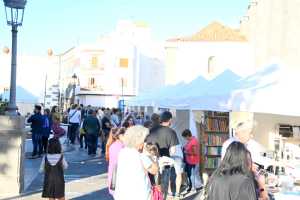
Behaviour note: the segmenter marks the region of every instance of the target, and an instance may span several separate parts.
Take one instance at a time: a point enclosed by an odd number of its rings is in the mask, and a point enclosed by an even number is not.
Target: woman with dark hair
[[[55,113],[58,113],[59,112],[58,107],[59,106],[53,106],[51,109],[51,115]]]
[[[257,200],[258,198],[256,192],[253,172],[252,171],[252,161],[250,152],[246,148],[240,141],[231,143],[226,152],[225,156],[220,165],[212,175],[206,187],[207,200]]]
[[[47,154],[43,159],[41,164],[40,171],[45,173],[44,180],[43,190],[42,195],[43,198],[49,198],[49,200],[57,199],[62,200],[66,199],[65,198],[65,190],[64,171],[68,166],[67,162],[65,160],[63,155],[62,154],[62,148],[60,143],[58,139],[57,138],[53,138],[49,140],[48,145],[48,150]]]
[[[135,125],[135,121],[133,116],[132,115],[128,115],[122,123],[122,127],[126,127],[127,128],[131,127]]]

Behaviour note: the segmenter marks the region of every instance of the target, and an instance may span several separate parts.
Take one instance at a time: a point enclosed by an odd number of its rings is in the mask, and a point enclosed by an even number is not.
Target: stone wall
[[[23,190],[24,184],[24,171],[23,167],[24,155],[24,141],[26,132],[25,131],[24,118],[18,116],[14,117],[8,116],[0,116],[0,186],[1,184],[0,191],[0,198],[18,195]]]

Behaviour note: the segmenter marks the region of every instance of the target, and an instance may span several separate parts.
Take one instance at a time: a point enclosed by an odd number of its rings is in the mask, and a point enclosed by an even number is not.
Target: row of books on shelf
[[[213,147],[207,146],[205,155],[221,155],[222,150],[222,146],[217,147]]]
[[[206,134],[204,136],[204,140],[207,145],[216,145],[214,146],[219,145],[219,146],[223,145],[224,142],[228,139],[228,135],[222,135],[224,134],[220,135]]]
[[[227,112],[221,112],[211,111],[207,111],[207,116],[212,117],[229,117],[229,113]]]
[[[221,158],[207,158],[205,162],[205,168],[214,169],[212,168],[217,168],[219,165],[221,161]]]
[[[206,121],[207,132],[208,131],[224,132],[228,132],[229,131],[228,120],[227,118],[223,118],[219,119],[215,118],[207,118]]]

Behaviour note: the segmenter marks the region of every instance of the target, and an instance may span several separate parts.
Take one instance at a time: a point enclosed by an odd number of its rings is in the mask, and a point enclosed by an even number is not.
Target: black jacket
[[[27,121],[27,122],[32,124],[31,125],[32,130],[31,132],[35,134],[43,134],[43,130],[44,118],[41,114],[42,113],[36,113],[31,116],[30,117]]]
[[[100,123],[97,117],[95,117],[91,115],[88,116],[88,117],[84,119],[83,124],[83,128],[85,132],[85,133],[89,134],[93,134],[96,135],[100,133],[100,127],[101,129]]]

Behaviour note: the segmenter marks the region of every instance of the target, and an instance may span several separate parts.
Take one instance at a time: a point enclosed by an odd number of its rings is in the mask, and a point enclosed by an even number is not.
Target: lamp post
[[[76,74],[74,73],[72,76],[73,84],[73,88],[72,101],[71,100],[72,104],[75,104],[75,95],[76,83],[78,78]]]
[[[16,96],[16,83],[17,61],[17,38],[18,26],[22,26],[23,19],[25,6],[26,4],[26,0],[2,0],[4,1],[6,16],[8,26],[12,26],[12,47],[11,52],[12,50],[11,65],[11,69],[10,90],[10,95],[8,109],[8,113],[11,115],[17,115]]]

